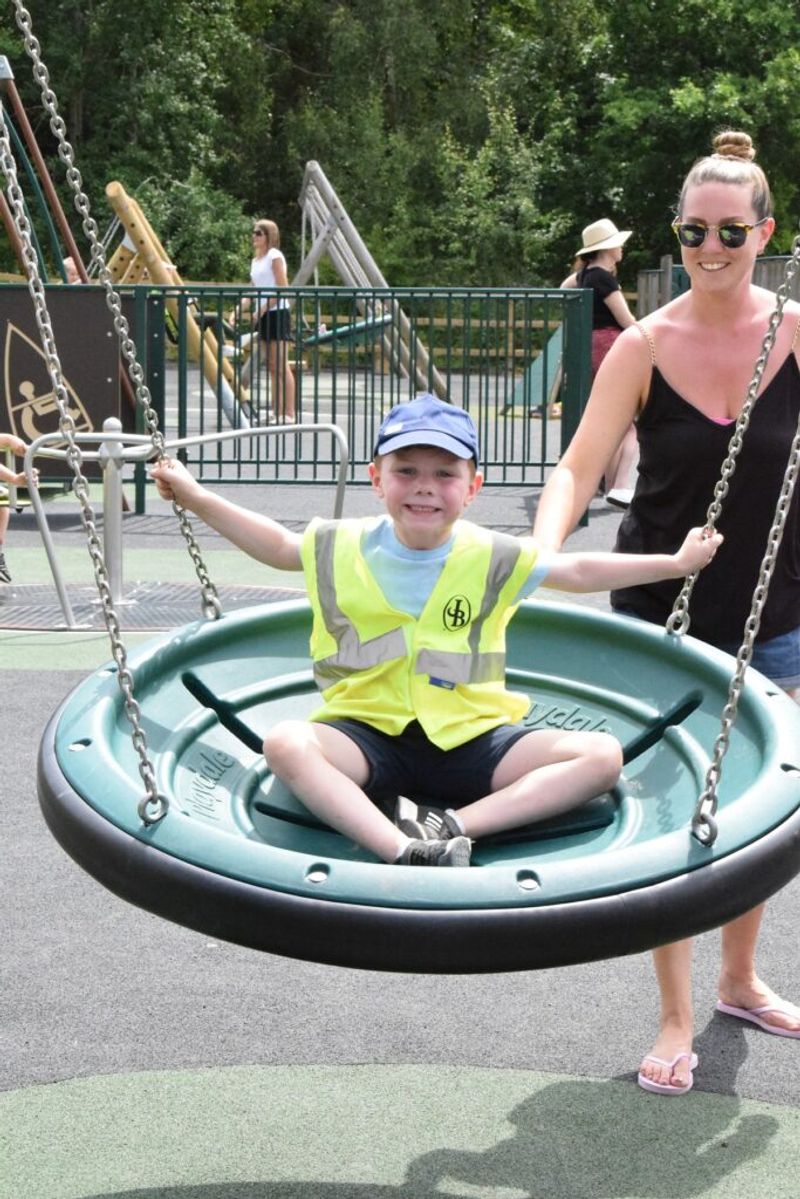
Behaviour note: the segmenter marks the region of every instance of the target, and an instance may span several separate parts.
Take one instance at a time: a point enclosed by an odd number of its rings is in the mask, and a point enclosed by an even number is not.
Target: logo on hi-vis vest
[[[452,631],[464,628],[471,621],[471,606],[469,600],[464,596],[458,595],[449,599],[443,609],[443,624],[445,628]]]

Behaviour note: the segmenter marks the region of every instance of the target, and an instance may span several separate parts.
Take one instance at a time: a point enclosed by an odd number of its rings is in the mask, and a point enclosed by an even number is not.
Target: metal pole
[[[102,441],[99,450],[99,459],[103,472],[103,552],[112,600],[115,604],[123,601],[122,530],[122,479],[123,449],[119,440],[115,438]],[[122,423],[117,417],[109,417],[103,423],[103,431],[119,435],[122,431]]]
[[[53,435],[44,435],[38,438],[27,447],[24,459],[24,467],[28,483],[29,494],[51,571],[67,626],[72,629],[78,627],[57,560],[53,541],[46,518],[41,497],[34,481],[33,470],[33,460],[40,446],[48,437],[52,438]]]
[[[9,512],[17,507],[17,488],[15,483],[7,483],[7,496]],[[14,462],[12,451],[9,449],[5,449],[5,464],[8,470],[13,472]]]
[[[671,254],[662,256],[660,260],[659,272],[659,306],[663,306],[672,300],[672,286],[673,258]]]
[[[25,109],[15,85],[13,73],[6,58],[0,58],[0,87],[9,97],[14,114],[27,146],[29,154],[39,176],[45,196],[58,226],[61,235],[69,251],[75,262],[82,282],[88,282],[88,276],[81,255],[49,173]]]

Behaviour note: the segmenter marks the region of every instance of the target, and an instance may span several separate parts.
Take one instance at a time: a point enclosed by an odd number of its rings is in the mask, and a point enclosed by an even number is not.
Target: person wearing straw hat
[[[635,322],[616,277],[617,266],[623,255],[623,247],[631,235],[631,230],[618,230],[613,221],[603,218],[585,227],[582,233],[582,245],[577,253],[574,272],[560,284],[565,288],[587,288],[593,291],[591,368],[593,380],[604,358],[621,332]],[[607,501],[614,506],[624,508],[628,506],[632,493],[629,486],[630,474],[636,458],[637,448],[635,430],[631,427],[604,475],[604,487]]]

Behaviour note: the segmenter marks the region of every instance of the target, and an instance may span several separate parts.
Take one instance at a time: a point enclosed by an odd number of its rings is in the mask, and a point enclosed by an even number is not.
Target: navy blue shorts
[[[365,723],[349,719],[334,719],[323,723],[344,733],[362,750],[369,764],[370,772],[364,791],[378,806],[389,810],[399,794],[430,806],[459,808],[491,793],[494,771],[513,744],[532,730],[520,724],[502,725],[453,749],[444,750],[432,744],[417,721],[411,722],[399,736],[390,736]]]

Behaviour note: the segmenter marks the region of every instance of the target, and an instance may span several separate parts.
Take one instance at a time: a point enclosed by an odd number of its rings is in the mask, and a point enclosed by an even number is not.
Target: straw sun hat
[[[582,232],[583,245],[577,253],[581,255],[622,246],[631,235],[632,230],[620,231],[610,219],[601,219],[585,227]]]

